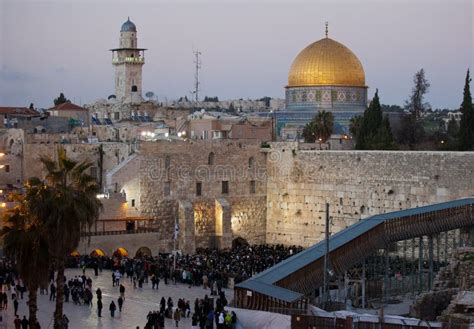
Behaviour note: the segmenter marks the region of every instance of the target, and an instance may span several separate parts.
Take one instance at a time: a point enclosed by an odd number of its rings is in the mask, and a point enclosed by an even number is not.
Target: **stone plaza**
[[[85,274],[93,280],[92,289],[94,293],[93,306],[76,305],[71,302],[64,304],[64,313],[69,319],[69,329],[76,329],[89,328],[118,329],[145,328],[147,314],[151,311],[159,310],[159,302],[162,297],[171,297],[175,306],[179,298],[184,298],[190,302],[193,311],[195,298],[203,299],[206,294],[210,297],[210,291],[194,286],[190,288],[186,285],[181,283],[174,284],[170,280],[166,286],[162,279],[158,290],[151,290],[151,283],[145,283],[142,289],[134,288],[130,280],[126,276],[120,281],[125,287],[125,301],[121,312],[116,311],[114,319],[110,316],[109,307],[112,300],[117,304],[117,300],[120,294],[118,286],[112,287],[112,271],[104,270],[95,278],[93,269],[87,269]],[[49,300],[49,295],[38,295],[38,316],[41,328],[53,328],[53,315],[55,307],[55,302]],[[0,324],[0,328],[13,328],[14,314],[11,292],[7,291],[9,298],[8,309],[2,311],[3,320]],[[25,314],[28,318],[27,299],[27,293],[20,300],[18,314],[21,319]],[[100,319],[97,313],[97,299],[95,293],[98,287],[102,290],[103,311]],[[67,280],[77,275],[82,275],[82,270],[76,269],[70,269],[65,272]],[[191,328],[191,317],[180,320],[179,328]],[[174,328],[176,323],[171,319],[166,319],[165,328]],[[231,300],[233,293],[230,289],[223,289],[228,299]]]

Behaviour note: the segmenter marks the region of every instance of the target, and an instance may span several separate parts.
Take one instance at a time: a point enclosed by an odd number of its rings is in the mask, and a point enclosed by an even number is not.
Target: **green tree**
[[[453,116],[448,123],[446,132],[449,137],[453,139],[456,139],[459,132],[459,127],[456,121]]]
[[[425,138],[425,132],[421,122],[415,119],[414,114],[410,113],[408,114],[404,114],[401,119],[400,128],[397,132],[396,139],[399,144],[407,145],[411,149],[415,149],[416,145]]]
[[[327,142],[333,132],[334,118],[332,112],[323,111],[319,111],[317,115],[304,127],[303,132],[303,137],[305,142],[312,143],[319,139],[323,143]]]
[[[376,150],[391,150],[396,148],[389,121],[388,116],[385,116],[382,121],[381,125],[377,130],[375,134],[371,139],[369,143],[369,148]]]
[[[379,98],[378,93],[378,89],[376,89],[375,95],[370,103],[368,108],[365,110],[362,118],[360,123],[360,127],[356,137],[356,149],[362,150],[366,149],[370,149],[370,144],[372,139],[375,135],[378,129],[381,125],[383,117]]]
[[[429,91],[430,84],[426,78],[424,69],[423,68],[416,72],[413,79],[414,85],[412,92],[409,98],[405,103],[405,108],[411,112],[414,116],[415,120],[419,120],[423,112],[429,107],[429,103],[424,103],[424,98],[425,94]]]
[[[464,89],[463,96],[463,101],[460,108],[462,115],[459,130],[459,148],[461,151],[474,150],[474,111],[472,102],[472,98],[470,90],[470,84],[471,80],[470,76],[470,72],[468,69],[466,76]]]
[[[0,233],[4,242],[4,248],[5,254],[15,262],[17,270],[28,289],[29,327],[32,329],[37,329],[37,292],[39,287],[47,285],[49,276],[50,263],[50,259],[47,241],[45,235],[42,231],[42,222],[31,209],[33,205],[37,204],[40,200],[38,196],[44,189],[44,185],[37,180],[29,181],[25,184],[25,193],[22,195],[14,193],[9,196],[10,201],[15,203],[14,208],[7,210],[3,218],[3,227]]]
[[[61,92],[59,96],[60,97],[55,98],[54,100],[54,104],[55,106],[65,103],[70,102],[70,100],[65,97],[65,95]]]
[[[358,116],[353,117],[350,119],[349,130],[350,133],[352,137],[356,140],[357,140],[361,127],[362,126],[363,116],[358,115]]]
[[[361,117],[356,117],[351,120],[350,129],[351,133],[356,139],[356,149],[362,150],[379,149],[393,149],[395,145],[389,122],[388,117],[383,118],[382,110],[378,93],[378,89],[377,88],[375,94],[367,110],[364,111],[364,115]]]
[[[66,155],[64,148],[60,147],[57,152],[57,161],[43,156],[40,159],[46,170],[46,179],[45,183],[48,193],[42,193],[42,200],[33,206],[31,210],[41,218],[48,243],[49,252],[53,260],[57,274],[56,284],[57,290],[56,307],[54,317],[54,328],[60,329],[64,328],[63,322],[64,274],[65,260],[68,255],[77,248],[83,233],[89,230],[98,217],[101,206],[100,202],[96,197],[98,190],[95,178],[85,173],[91,167],[91,163],[87,161],[79,162],[69,159]]]
[[[306,143],[314,143],[316,140],[316,129],[317,131],[316,123],[312,120],[306,124],[303,130],[302,135]]]

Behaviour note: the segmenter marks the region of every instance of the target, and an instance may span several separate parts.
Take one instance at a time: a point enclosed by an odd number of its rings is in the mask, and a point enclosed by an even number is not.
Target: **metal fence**
[[[452,329],[467,329],[472,328],[469,324],[457,323],[439,323],[436,325],[425,321],[421,321],[417,324],[401,324],[387,323],[383,321],[375,322],[357,321],[359,320],[351,317],[341,318],[336,318],[307,315],[298,315],[296,314],[291,316],[291,328],[294,329],[425,329],[429,328]]]

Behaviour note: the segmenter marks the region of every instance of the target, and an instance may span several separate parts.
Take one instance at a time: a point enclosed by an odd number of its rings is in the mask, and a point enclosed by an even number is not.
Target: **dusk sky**
[[[114,70],[109,49],[118,46],[120,26],[129,17],[138,26],[138,47],[149,48],[145,54],[146,62],[143,68],[143,92],[154,91],[160,100],[171,100],[185,95],[190,96],[194,80],[193,48],[202,51],[201,95],[217,96],[221,99],[273,97],[284,98],[284,88],[291,63],[298,53],[309,44],[324,37],[324,22],[329,21],[329,36],[350,48],[364,65],[370,98],[378,87],[382,104],[402,104],[411,91],[413,74],[423,67],[432,86],[426,100],[435,108],[457,108],[462,100],[462,92],[466,70],[474,67],[473,0],[437,1],[315,1],[224,1],[74,1],[70,0],[46,1],[0,0],[0,106],[27,106],[32,102],[39,107],[51,107],[53,99],[62,91],[75,103],[85,104],[114,93]]]

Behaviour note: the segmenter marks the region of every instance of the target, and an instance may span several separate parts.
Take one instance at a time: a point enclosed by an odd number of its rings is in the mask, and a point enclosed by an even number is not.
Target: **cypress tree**
[[[472,100],[470,89],[470,71],[468,70],[466,76],[464,90],[463,101],[461,105],[461,109],[462,114],[459,131],[459,148],[461,151],[474,150],[474,116]]]
[[[61,92],[59,96],[60,97],[55,98],[54,100],[54,104],[55,106],[65,103],[70,102],[70,100],[65,97],[65,95]]]
[[[381,124],[376,133],[373,137],[370,142],[369,148],[377,150],[391,150],[395,149],[395,145],[388,117],[387,115],[383,119]]]
[[[370,149],[370,145],[374,136],[376,135],[378,129],[381,125],[383,119],[381,107],[378,94],[378,89],[376,89],[376,92],[367,110],[365,110],[363,115],[362,122],[357,138],[356,144],[356,148],[361,150],[366,149]]]

